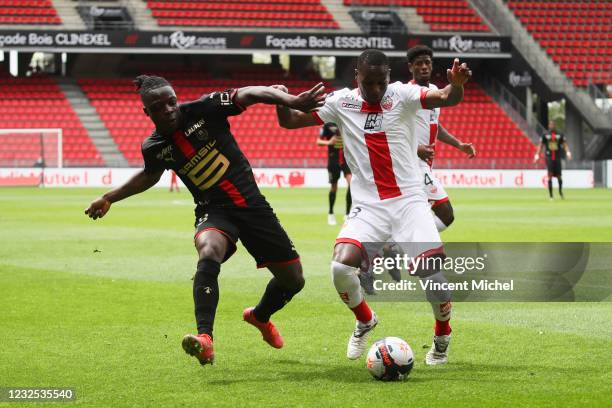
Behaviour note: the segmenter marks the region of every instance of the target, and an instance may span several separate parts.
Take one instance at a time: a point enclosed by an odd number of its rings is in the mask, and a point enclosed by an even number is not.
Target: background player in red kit
[[[169,191],[171,192],[176,191],[176,192],[180,192],[177,176],[175,172],[173,171],[171,171],[171,176],[170,187]]]
[[[113,203],[148,189],[157,183],[165,170],[174,170],[192,194],[195,202],[196,233],[194,239],[199,258],[193,284],[193,293],[198,334],[184,336],[182,346],[187,353],[197,358],[201,365],[213,362],[213,324],[219,297],[218,276],[221,264],[235,252],[238,238],[255,260],[258,267],[267,267],[273,275],[258,305],[244,310],[243,319],[260,330],[265,341],[275,348],[283,347],[283,339],[269,319],[271,315],[282,308],[304,285],[301,262],[293,245],[264,196],[259,191],[249,163],[239,148],[230,130],[228,116],[241,114],[247,106],[257,103],[279,104],[306,112],[322,106],[325,97],[323,85],[319,84],[311,89],[296,96],[285,93],[271,87],[253,86],[213,93],[195,101],[179,104],[173,88],[164,78],[152,76],[140,76],[135,80],[144,108],[144,113],[155,123],[155,131],[141,144],[145,167],[123,185],[108,192],[91,203],[84,213],[95,219],[104,217]]]
[[[333,123],[325,123],[321,129],[319,138],[317,140],[317,146],[328,146],[328,160],[327,167],[330,185],[329,200],[328,225],[336,225],[336,219],[334,213],[334,206],[336,198],[338,183],[341,173],[343,174],[348,184],[346,196],[346,210],[345,214],[348,215],[351,207],[351,196],[350,191],[351,171],[344,157],[342,139],[337,125]]]

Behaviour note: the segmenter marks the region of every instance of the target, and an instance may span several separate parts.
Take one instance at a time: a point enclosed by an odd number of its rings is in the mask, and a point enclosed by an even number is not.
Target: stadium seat
[[[51,0],[0,0],[0,24],[12,25],[15,24],[57,25],[62,23],[55,9]]]
[[[530,0],[532,1],[512,0],[507,3],[518,19],[539,43],[546,52],[568,77],[578,86],[586,86],[590,82],[596,84],[612,84],[611,68],[612,62],[612,2],[592,0],[556,1]],[[575,65],[579,61],[579,67]]]
[[[89,138],[78,117],[53,79],[45,77],[19,78],[13,78],[4,73],[0,73],[0,93],[4,96],[0,102],[0,128],[63,128],[63,158],[64,166],[99,166],[105,164],[99,153]],[[13,138],[3,138],[6,144],[4,150],[0,152],[0,166],[32,166],[41,155],[41,146],[38,140],[24,143],[27,137],[15,134]],[[47,149],[45,156],[55,149],[54,145]],[[30,137],[40,138],[39,134]],[[29,146],[36,146],[30,150]]]
[[[344,6],[352,6],[359,7],[363,6],[378,7],[388,6],[397,7],[410,7],[415,9],[432,31],[454,31],[477,32],[490,32],[489,28],[465,0],[446,0],[433,2],[428,0],[343,0]]]
[[[281,1],[267,0],[241,0],[227,1],[217,0],[209,2],[181,1],[166,0],[164,1],[150,1],[146,4],[151,10],[152,15],[157,21],[160,26],[195,26],[218,27],[260,27],[283,28],[304,28],[337,29],[339,25],[320,0],[285,0]]]

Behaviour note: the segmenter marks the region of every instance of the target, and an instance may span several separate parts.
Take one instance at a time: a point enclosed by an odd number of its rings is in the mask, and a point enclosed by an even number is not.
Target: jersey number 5
[[[188,174],[190,180],[201,190],[206,190],[213,186],[224,174],[229,166],[229,160],[215,149],[212,149]]]

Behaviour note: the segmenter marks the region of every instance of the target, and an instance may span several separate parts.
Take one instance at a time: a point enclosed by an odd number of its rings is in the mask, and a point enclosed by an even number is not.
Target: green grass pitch
[[[106,218],[93,222],[82,211],[102,191],[87,189],[0,189],[0,387],[76,387],[78,406],[120,407],[315,406],[393,406],[582,407],[609,406],[612,395],[612,303],[456,303],[449,365],[430,368],[422,362],[432,336],[432,317],[428,303],[372,303],[382,321],[372,337],[401,336],[413,346],[417,363],[407,382],[383,383],[372,380],[364,366],[364,359],[349,362],[345,357],[346,343],[353,326],[352,316],[338,299],[328,272],[333,241],[339,228],[326,226],[326,190],[264,190],[301,254],[307,283],[305,289],[273,319],[287,340],[282,351],[267,347],[256,330],[241,321],[242,308],[256,304],[269,278],[269,272],[257,269],[243,248],[221,268],[221,297],[215,329],[216,365],[201,367],[183,352],[180,345],[183,334],[194,331],[191,279],[197,261],[192,242],[193,206],[187,191],[172,195],[165,190],[150,191],[114,205]],[[612,190],[567,190],[565,200],[548,201],[546,190],[450,190],[457,221],[442,237],[449,241],[612,241]]]

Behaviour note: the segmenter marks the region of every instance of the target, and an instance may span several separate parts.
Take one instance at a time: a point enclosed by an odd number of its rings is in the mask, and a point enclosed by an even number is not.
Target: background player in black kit
[[[555,132],[555,125],[554,121],[549,121],[548,131],[542,135],[541,142],[534,156],[534,161],[538,161],[542,146],[544,146],[545,152],[545,156],[548,174],[548,187],[550,199],[553,200],[552,178],[556,177],[558,181],[559,194],[562,199],[564,198],[562,190],[562,165],[561,161],[566,155],[568,160],[571,160],[571,153],[565,139],[564,135],[559,133]]]
[[[186,335],[181,344],[187,353],[197,358],[202,365],[213,362],[213,324],[219,298],[218,277],[220,265],[234,253],[238,238],[256,261],[258,267],[267,267],[273,275],[258,305],[244,310],[243,319],[258,328],[266,342],[277,349],[283,347],[283,339],[269,319],[271,315],[282,308],[304,285],[301,263],[294,247],[270,206],[257,187],[250,165],[239,148],[231,132],[227,116],[240,114],[248,105],[259,103],[282,105],[307,112],[323,105],[325,96],[322,83],[296,96],[288,94],[272,87],[254,86],[213,93],[195,101],[179,105],[173,88],[164,78],[152,76],[139,76],[135,82],[140,94],[145,113],[155,124],[155,132],[141,144],[145,167],[123,185],[108,192],[91,203],[85,213],[94,219],[102,217],[108,212],[112,203],[144,191],[156,184],[165,170],[174,170],[193,195],[195,203],[196,229],[194,240],[199,256],[193,287],[193,293],[198,335]]]
[[[344,158],[342,139],[337,125],[333,123],[326,123],[321,129],[319,138],[317,140],[317,146],[328,146],[328,160],[327,167],[330,185],[329,198],[328,225],[336,225],[336,219],[334,213],[334,206],[336,198],[338,181],[342,172],[348,184],[346,196],[346,210],[345,214],[349,213],[352,204],[350,190],[351,172]]]

